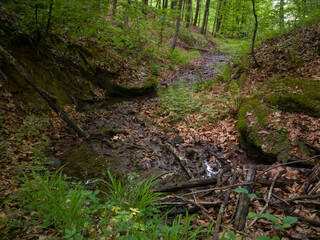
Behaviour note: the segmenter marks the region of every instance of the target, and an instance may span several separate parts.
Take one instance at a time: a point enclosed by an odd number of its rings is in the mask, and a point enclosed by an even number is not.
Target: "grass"
[[[59,233],[64,234],[69,231],[75,231],[75,234],[80,234],[89,224],[91,220],[89,215],[94,212],[95,207],[93,203],[97,204],[98,199],[96,197],[97,191],[93,192],[85,189],[81,183],[67,182],[67,178],[62,175],[61,171],[57,171],[53,174],[46,172],[43,176],[33,171],[32,170],[31,180],[25,175],[23,179],[24,183],[17,197],[26,211],[32,213],[36,213],[37,217],[43,221],[42,227],[54,227]]]
[[[218,45],[217,49],[222,53],[229,54],[242,54],[248,51],[248,50],[251,45],[251,41],[249,40],[232,39],[228,39],[214,38],[214,43],[215,41]]]

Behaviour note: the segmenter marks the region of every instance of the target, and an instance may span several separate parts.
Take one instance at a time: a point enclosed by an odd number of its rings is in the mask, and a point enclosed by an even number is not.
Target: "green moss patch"
[[[281,126],[281,118],[279,112],[302,113],[314,117],[320,117],[320,83],[312,80],[304,79],[294,79],[286,77],[280,80],[274,79],[267,82],[261,87],[260,92],[242,101],[238,114],[238,129],[241,137],[240,140],[241,145],[249,152],[262,155],[270,162],[287,162],[292,160],[296,160],[291,154],[291,144],[289,135],[285,126]],[[306,156],[310,154],[307,147],[297,138],[298,143],[298,151]],[[269,119],[277,120],[277,115],[279,115],[279,121],[272,123]]]

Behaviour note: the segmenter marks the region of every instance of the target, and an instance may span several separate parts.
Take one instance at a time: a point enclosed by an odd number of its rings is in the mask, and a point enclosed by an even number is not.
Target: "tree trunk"
[[[180,11],[182,7],[182,1],[184,0],[179,0],[179,8],[178,6],[179,13],[177,17],[176,25],[176,29],[174,37],[171,48],[173,50],[175,49],[178,35],[179,31],[180,23]]]
[[[191,21],[192,4],[192,0],[188,0],[187,13],[186,19],[187,23],[186,27],[189,28]]]
[[[214,37],[216,37],[216,34],[219,33],[223,17],[223,6],[225,6],[226,2],[226,0],[218,0],[217,3],[216,21],[216,25]]]
[[[200,0],[197,0],[197,2],[195,16],[193,25],[196,26],[197,26],[199,12],[200,4]]]
[[[79,137],[85,137],[87,136],[85,132],[71,119],[69,118],[65,112],[61,109],[57,103],[55,98],[48,93],[42,89],[37,85],[32,77],[18,62],[12,55],[1,46],[0,47],[0,56],[1,56],[16,69],[16,70],[25,80],[28,83],[32,86],[49,105],[67,124],[69,126],[77,133]]]
[[[177,1],[176,0],[172,0],[171,3],[171,9],[175,9],[176,5],[177,5]],[[181,9],[180,8],[180,10],[181,10]]]
[[[284,29],[284,7],[285,3],[284,0],[280,0],[279,13],[279,21],[280,31],[283,31]]]
[[[254,49],[256,34],[258,27],[258,21],[255,9],[255,0],[252,0],[253,12],[255,20],[255,26],[253,35],[252,40],[252,54],[255,66],[255,67],[259,67],[259,65],[256,58],[255,54]]]
[[[125,10],[124,25],[127,26],[129,25],[129,22],[128,11],[131,6],[131,0],[127,0],[127,5]]]
[[[118,0],[112,0],[112,18],[113,20],[116,15],[117,1]]]
[[[207,23],[208,19],[209,13],[210,0],[206,0],[205,10],[204,11],[203,22],[201,30],[201,34],[205,34],[205,27]]]

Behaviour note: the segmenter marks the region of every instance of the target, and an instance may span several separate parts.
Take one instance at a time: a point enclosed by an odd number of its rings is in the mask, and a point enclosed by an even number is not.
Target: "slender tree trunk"
[[[255,8],[255,0],[252,0],[253,13],[255,20],[255,26],[253,35],[252,40],[252,54],[255,66],[255,67],[259,67],[259,65],[256,58],[254,50],[255,40],[258,27],[258,20]]]
[[[178,35],[179,31],[180,23],[180,12],[177,17],[176,24],[176,29],[174,37],[171,48],[173,50],[175,49]],[[180,11],[182,7],[182,1],[184,0],[179,0],[179,5],[178,10]]]
[[[205,27],[207,23],[208,19],[209,12],[210,0],[206,0],[205,10],[204,11],[203,22],[201,30],[201,34],[205,34]]]
[[[186,19],[187,23],[186,28],[189,28],[191,21],[192,6],[192,0],[188,0],[187,14]]]
[[[127,26],[129,25],[129,21],[128,12],[131,6],[131,0],[127,0],[127,5],[125,10],[124,25]]]
[[[112,0],[112,18],[113,20],[116,15],[117,1],[118,0]]]
[[[171,9],[175,9],[176,5],[177,5],[177,1],[176,0],[172,0],[171,3]]]
[[[197,0],[196,9],[194,21],[193,25],[196,26],[197,26],[199,12],[200,4],[200,0]]]
[[[226,4],[226,0],[218,0],[217,5],[216,22],[216,27],[214,37],[216,37],[216,34],[219,33],[223,17],[223,8],[225,5]]]
[[[280,31],[283,31],[284,29],[284,7],[285,3],[284,0],[280,0],[279,13],[279,21]]]

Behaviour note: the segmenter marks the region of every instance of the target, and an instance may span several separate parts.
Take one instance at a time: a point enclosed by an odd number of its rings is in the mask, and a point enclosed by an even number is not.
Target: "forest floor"
[[[1,141],[6,145],[0,145],[1,156],[5,156],[1,161],[1,198],[5,199],[18,190],[19,184],[15,179],[16,175],[32,165],[28,160],[39,148],[38,157],[48,155],[54,166],[68,163],[64,168],[64,172],[71,176],[82,180],[90,187],[96,187],[95,178],[105,178],[108,168],[117,173],[137,173],[144,177],[149,177],[155,174],[161,181],[156,187],[166,192],[174,192],[182,181],[188,187],[182,187],[178,193],[166,196],[158,204],[170,204],[178,206],[172,214],[184,213],[187,208],[190,212],[200,212],[193,224],[208,226],[212,220],[217,222],[219,237],[226,231],[250,235],[242,239],[255,239],[259,236],[280,236],[284,239],[319,239],[320,226],[319,215],[319,194],[316,189],[308,195],[302,185],[311,173],[310,169],[298,167],[294,168],[283,164],[265,165],[261,159],[251,158],[239,147],[237,125],[237,112],[239,105],[236,99],[237,89],[233,89],[229,82],[212,81],[218,74],[215,67],[228,60],[227,56],[218,52],[204,53],[185,68],[173,74],[164,72],[160,84],[159,94],[131,99],[115,98],[87,106],[79,112],[74,105],[65,106],[65,111],[90,133],[100,132],[101,138],[96,133],[97,139],[79,139],[57,115],[35,112],[26,120],[23,115],[16,113],[24,109],[14,99],[10,92],[0,85],[0,96],[3,107],[0,111],[2,117],[1,124],[6,137]],[[247,228],[241,231],[236,230],[233,224],[241,224],[239,219],[246,220],[246,217],[237,210],[249,206],[249,212],[268,214],[247,221]],[[6,202],[1,212],[1,219],[6,219],[11,213],[18,203]],[[247,194],[230,191],[237,186],[242,186],[255,195],[248,199]],[[285,225],[285,216],[293,216],[299,219],[298,223]],[[253,172],[257,176],[253,182],[248,176]],[[193,188],[191,182],[196,180],[198,189]],[[210,183],[201,180],[211,179]],[[186,198],[193,194],[193,199]],[[50,144],[42,145],[50,140]]]

